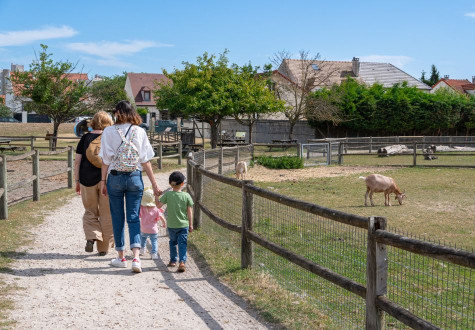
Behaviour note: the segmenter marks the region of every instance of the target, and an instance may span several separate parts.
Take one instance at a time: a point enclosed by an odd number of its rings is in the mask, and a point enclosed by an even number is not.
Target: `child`
[[[146,242],[148,236],[150,239],[152,248],[151,255],[151,259],[155,260],[158,259],[158,231],[157,222],[161,220],[161,226],[165,228],[165,220],[163,216],[163,210],[157,207],[155,203],[153,191],[150,189],[146,189],[143,194],[140,209],[140,217],[141,239],[141,254],[143,255],[145,251]]]
[[[169,176],[169,182],[173,190],[167,192],[161,197],[159,203],[157,200],[157,206],[162,207],[165,203],[167,206],[167,224],[169,237],[170,255],[170,262],[168,263],[168,267],[175,267],[177,260],[177,246],[178,244],[179,263],[178,272],[185,272],[185,264],[187,257],[187,243],[188,233],[193,232],[192,215],[192,211],[193,201],[190,195],[186,192],[180,191],[183,187],[185,178],[181,172],[175,171]]]

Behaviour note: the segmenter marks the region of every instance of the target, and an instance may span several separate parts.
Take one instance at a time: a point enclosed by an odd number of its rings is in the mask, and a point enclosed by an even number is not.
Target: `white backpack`
[[[112,163],[113,165],[113,169],[117,171],[128,172],[132,172],[138,169],[139,159],[139,152],[137,148],[133,142],[132,142],[136,135],[136,128],[133,124],[128,130],[125,136],[122,131],[116,125],[116,128],[120,136],[121,136],[122,142],[117,151]],[[132,132],[130,137],[127,141],[126,137],[130,129]]]

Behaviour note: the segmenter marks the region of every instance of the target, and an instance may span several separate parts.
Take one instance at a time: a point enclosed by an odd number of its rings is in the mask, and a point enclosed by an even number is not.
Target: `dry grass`
[[[0,123],[0,136],[46,136],[47,131],[53,133],[53,123]],[[74,123],[64,123],[59,126],[59,136],[66,137],[74,137]]]

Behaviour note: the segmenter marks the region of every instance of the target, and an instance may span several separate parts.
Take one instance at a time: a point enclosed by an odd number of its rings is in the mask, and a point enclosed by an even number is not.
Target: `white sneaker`
[[[116,259],[112,259],[110,263],[111,266],[121,268],[126,268],[127,266],[127,262],[125,258],[120,259],[118,258],[114,258]]]
[[[142,272],[141,263],[139,259],[134,258],[132,262],[132,268],[133,272],[137,273],[141,273]]]
[[[154,260],[160,259],[159,258],[157,253],[155,253],[151,255],[151,259]]]

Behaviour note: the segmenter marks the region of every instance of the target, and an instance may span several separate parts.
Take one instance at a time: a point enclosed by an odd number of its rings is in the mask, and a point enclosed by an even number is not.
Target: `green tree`
[[[10,108],[3,104],[0,104],[0,117],[12,117],[12,110],[11,112]]]
[[[235,112],[235,103],[233,89],[236,79],[234,70],[228,66],[227,50],[217,57],[209,54],[205,52],[202,56],[197,57],[196,63],[183,62],[184,68],[180,70],[176,69],[170,73],[164,70],[164,75],[168,78],[170,82],[160,83],[154,91],[157,108],[162,109],[167,109],[172,113],[176,115],[189,116],[196,116],[201,120],[208,123],[211,129],[211,147],[216,149],[218,136],[218,128],[221,121],[225,116],[232,116]]]
[[[267,75],[257,74],[258,67],[254,67],[250,64],[241,67],[233,65],[235,76],[233,90],[233,98],[236,103],[234,117],[239,123],[248,127],[249,135],[249,143],[253,142],[253,127],[255,122],[267,114],[277,112],[283,111],[285,105],[284,101],[278,100],[269,87]]]
[[[129,100],[124,88],[126,81],[127,75],[125,72],[121,75],[117,75],[110,77],[105,77],[101,80],[93,83],[89,91],[90,95],[90,99],[93,106],[93,111],[96,112],[101,110],[108,111],[112,111],[115,107],[118,102],[122,100]]]
[[[53,120],[53,136],[57,138],[58,130],[60,124],[77,116],[85,113],[89,111],[85,101],[87,97],[88,88],[85,81],[74,81],[69,79],[68,75],[75,69],[75,65],[67,61],[62,61],[54,62],[51,57],[53,55],[47,52],[48,46],[41,44],[42,51],[39,53],[39,57],[32,61],[30,65],[30,70],[25,72],[15,72],[11,77],[12,83],[20,86],[21,96],[31,99],[26,105],[26,111],[34,111],[39,114],[46,115]],[[56,146],[56,138],[53,145]]]
[[[440,74],[435,65],[433,64],[431,67],[431,71],[429,79],[426,78],[426,73],[423,69],[420,80],[424,83],[430,86],[432,86],[436,84],[440,79]]]

